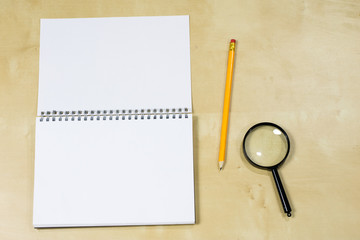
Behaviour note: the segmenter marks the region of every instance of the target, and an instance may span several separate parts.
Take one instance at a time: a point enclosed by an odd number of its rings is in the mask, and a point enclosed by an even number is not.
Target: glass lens
[[[285,157],[288,150],[288,143],[286,137],[281,130],[273,126],[267,125],[260,125],[249,133],[244,141],[245,149],[246,153],[252,162],[258,165],[265,167],[270,167],[276,165],[282,161]]]

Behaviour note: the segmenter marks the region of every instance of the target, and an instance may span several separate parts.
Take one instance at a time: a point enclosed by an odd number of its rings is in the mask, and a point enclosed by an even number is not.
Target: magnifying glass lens
[[[260,125],[251,131],[245,139],[244,148],[247,154],[251,161],[260,166],[265,167],[269,167],[274,166],[280,163],[286,156],[289,148],[288,143],[286,137],[281,130],[273,126],[265,125]]]

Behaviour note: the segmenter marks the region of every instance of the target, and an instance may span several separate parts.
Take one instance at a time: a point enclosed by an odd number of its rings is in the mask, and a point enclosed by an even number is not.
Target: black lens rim
[[[242,144],[243,149],[243,153],[246,159],[254,166],[258,168],[270,170],[279,167],[285,161],[290,151],[291,146],[290,145],[290,141],[288,136],[285,130],[276,124],[275,124],[271,122],[261,122],[257,124],[256,124],[249,129],[246,133],[243,139],[243,146]],[[277,164],[272,166],[263,166],[259,165],[252,161],[250,157],[248,155],[245,147],[245,143],[247,138],[250,133],[260,126],[271,126],[277,128],[282,132],[286,139],[288,146],[288,148],[286,154],[282,160]]]

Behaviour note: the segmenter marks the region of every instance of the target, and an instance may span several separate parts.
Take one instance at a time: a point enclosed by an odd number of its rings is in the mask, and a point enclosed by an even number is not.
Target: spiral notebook
[[[189,224],[195,224],[193,160],[189,22],[189,16],[166,16],[158,17],[81,18],[77,19],[42,19],[40,26],[40,60],[38,106],[36,122],[33,224],[35,228],[54,227]]]

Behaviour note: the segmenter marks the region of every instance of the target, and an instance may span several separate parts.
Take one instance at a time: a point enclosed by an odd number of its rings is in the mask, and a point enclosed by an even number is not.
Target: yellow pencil
[[[219,166],[219,169],[222,170],[224,165],[227,135],[228,121],[229,115],[229,111],[231,95],[231,89],[233,73],[234,64],[235,50],[235,42],[236,42],[233,38],[230,42],[229,52],[228,57],[228,62],[227,73],[225,91],[224,101],[223,114],[222,120],[221,135],[220,143],[219,158],[218,162]]]

